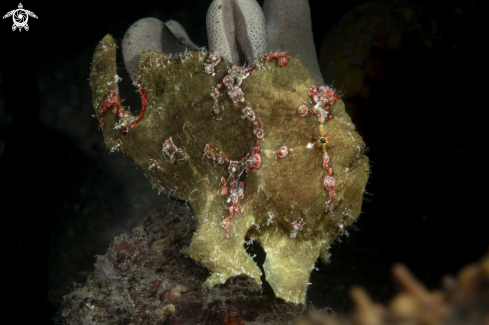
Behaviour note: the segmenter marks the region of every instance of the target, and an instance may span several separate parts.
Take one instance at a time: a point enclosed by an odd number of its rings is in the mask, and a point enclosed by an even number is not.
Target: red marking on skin
[[[303,104],[299,106],[298,111],[298,115],[301,117],[303,117],[307,114],[308,110],[307,105],[305,104]]]
[[[261,140],[262,139],[258,139],[256,142],[254,149],[254,151],[252,152],[256,153],[260,153],[261,151],[261,149],[259,145]]]
[[[222,164],[229,161],[228,159],[223,157],[213,148],[208,144],[205,145],[204,151],[203,158],[206,157],[214,161],[217,161],[217,163]]]
[[[155,180],[161,188],[162,189],[168,193],[169,194],[175,193],[176,192],[172,190],[167,187],[159,180],[155,179]]]
[[[206,144],[204,150],[204,154],[202,160],[205,157],[209,158],[207,159],[215,160],[216,158],[216,154],[214,149],[208,144]]]
[[[335,102],[336,100],[340,99],[340,97],[336,92],[335,90],[327,86],[323,86],[319,88],[320,97],[323,104],[323,105],[327,105],[332,106]]]
[[[112,89],[108,92],[106,92],[106,98],[102,101],[101,106],[101,107],[98,112],[100,126],[99,126],[102,131],[105,125],[106,115],[108,108],[112,107],[112,111],[115,115],[119,110],[119,113],[123,112],[123,110],[119,96],[117,90],[113,89]]]
[[[222,185],[221,190],[221,196],[223,196],[227,194],[226,180],[225,180],[224,176],[221,176],[221,181]]]
[[[323,182],[325,187],[328,191],[332,190],[336,186],[336,182],[334,178],[329,176],[325,177]]]
[[[335,190],[331,190],[328,192],[331,199],[335,199],[336,198],[336,194]]]
[[[222,94],[218,91],[215,89],[213,93],[216,98],[222,97]]]
[[[335,224],[336,227],[340,229],[341,232],[345,231],[344,230],[345,225],[346,227],[346,222],[343,220],[342,220]]]
[[[329,156],[327,152],[324,152],[323,157],[323,167],[326,168],[327,168],[329,161],[330,157],[329,159]]]
[[[254,153],[252,157],[253,157],[250,164],[249,165],[249,169],[250,173],[254,171],[253,170],[259,169],[261,165],[261,157],[258,153]]]
[[[235,206],[234,209],[234,211],[241,215],[244,213],[244,207],[242,206]]]
[[[239,188],[243,189],[242,190],[241,194],[238,196],[242,199],[244,199],[244,188],[245,190],[244,182],[239,182]]]
[[[147,98],[146,91],[146,90],[141,88],[140,91],[140,95],[142,103],[142,109],[140,113],[140,114],[129,127],[132,130],[143,116],[147,106],[149,102]],[[141,82],[141,86],[142,88],[142,84]]]
[[[282,158],[288,155],[290,151],[286,146],[282,146],[278,151],[277,154],[279,158]]]
[[[327,152],[324,152],[323,157],[323,168],[327,171],[329,176],[333,176],[334,175],[332,167],[329,166],[329,156]]]
[[[223,219],[220,226],[224,228],[226,232],[225,237],[229,239],[232,235],[229,230],[230,223],[235,211],[239,214],[243,214],[245,209],[241,206],[238,207],[239,199],[244,199],[244,182],[238,180],[243,172],[251,173],[255,170],[260,168],[261,164],[260,147],[260,143],[263,138],[263,129],[260,128],[260,123],[255,118],[255,114],[247,104],[243,110],[244,115],[243,118],[247,118],[253,122],[254,127],[253,132],[257,138],[255,145],[249,153],[240,160],[230,160],[223,156],[208,144],[205,145],[203,156],[214,161],[216,161],[220,164],[227,163],[228,167],[230,182],[229,196],[227,202],[232,204],[227,207],[229,215]],[[228,194],[225,177],[221,175],[221,196]],[[225,76],[224,82],[227,81]]]
[[[318,100],[318,91],[316,86],[312,86],[308,91],[308,95],[312,97],[315,103],[316,102],[317,104]]]
[[[230,215],[223,219],[223,220],[220,225],[222,227],[226,230],[226,238],[230,239],[232,235],[229,231],[229,227],[231,224],[231,220],[234,214],[234,208],[235,204],[233,202],[233,205],[228,208]]]
[[[248,73],[250,74],[252,74],[250,73],[258,67],[256,66],[249,68],[244,71]]]
[[[295,230],[300,230],[298,231],[302,230],[302,229],[305,224],[303,221],[299,220],[295,220],[295,221],[291,223]]]
[[[221,94],[218,90],[222,84],[221,82],[221,84],[217,84],[215,88],[214,88],[212,93],[211,94],[211,95],[214,99],[216,102],[217,98],[218,98],[222,97],[222,92]]]
[[[213,104],[214,112],[217,113],[219,112],[217,105],[218,105],[218,98],[222,97],[222,93],[221,93],[217,90],[219,89],[223,86],[223,82],[220,82],[214,87],[212,92],[210,94],[214,101],[214,106]]]
[[[214,52],[210,52],[207,60],[208,64],[205,64],[205,68],[204,69],[205,73],[213,75],[215,75],[214,71],[214,67],[220,63],[221,61],[221,56]]]
[[[318,122],[323,123],[326,119],[330,120],[334,118],[333,114],[328,110],[340,97],[335,90],[327,86],[322,86],[318,89],[316,86],[312,86],[308,91],[308,95],[312,97],[314,104],[313,108],[309,108],[309,113],[318,115]],[[299,117],[300,116],[306,115],[305,108],[301,106],[298,110]]]
[[[237,205],[239,200],[237,198],[236,200],[232,202],[232,204],[228,209],[228,210],[230,214],[225,218],[223,220],[220,225],[222,227],[226,230],[226,234],[225,237],[229,239],[233,237],[229,230],[229,226],[231,225],[231,220],[234,214],[234,212],[236,212],[240,215],[244,213],[244,208],[243,206],[239,206]],[[241,193],[238,197],[244,199],[244,182],[240,182],[239,184],[239,188],[243,189]],[[233,189],[231,189],[231,194],[233,193]],[[233,183],[229,185],[233,186]]]
[[[335,190],[336,182],[334,178],[330,176],[326,176],[328,177],[325,177],[323,183],[326,189],[329,193],[330,199],[334,199],[336,198],[336,194]]]
[[[290,57],[290,56],[288,53],[284,52],[272,52],[267,56],[267,60],[268,62],[272,60],[273,59],[277,59],[277,63],[279,67],[283,67],[287,65],[289,61]]]
[[[263,133],[263,129],[259,128],[255,128],[253,131],[253,132],[257,137],[258,139],[262,139],[264,135]]]
[[[230,77],[231,79],[231,76],[229,72],[223,79],[223,81],[219,84],[223,85],[221,84],[227,84],[229,80]]]
[[[115,85],[116,84],[121,80],[122,80],[116,73],[113,77],[112,81]]]
[[[169,156],[172,163],[174,162],[174,157],[175,153],[177,153],[179,149],[178,148],[173,142],[172,139],[171,135],[170,138],[165,141],[162,147],[162,150],[163,154]]]
[[[244,79],[248,77],[253,70],[257,68],[256,66],[248,69],[243,69],[245,68],[238,66],[234,65],[228,69],[228,74],[224,77],[222,82],[228,89],[228,93],[227,91],[228,96],[232,99],[234,104],[240,102],[244,102],[244,94],[240,87]]]
[[[118,150],[120,150],[124,149],[123,143],[121,139],[119,137],[116,141],[116,146]]]
[[[98,112],[99,119],[100,125],[100,129],[103,130],[106,120],[106,113],[108,108],[112,107],[112,113],[116,114],[118,111],[120,119],[119,124],[124,125],[121,129],[123,133],[127,133],[128,129],[126,123],[128,116],[124,117],[125,111],[121,103],[120,97],[118,95],[118,90],[112,89],[106,93],[106,98],[102,101],[101,106]],[[141,80],[140,84],[140,88],[139,92],[142,104],[142,108],[139,115],[129,126],[130,129],[133,129],[144,115],[144,114],[149,102],[146,89],[143,89],[143,84]],[[151,92],[151,89],[147,90]]]
[[[158,162],[154,159],[150,159],[149,170],[153,170],[158,169],[160,168]]]
[[[247,118],[252,121],[255,121],[255,113],[253,112],[248,104],[247,103],[245,107],[242,111],[244,115],[243,114],[242,118]]]
[[[343,216],[347,218],[356,219],[351,215],[351,211],[349,209],[345,209],[342,213]]]

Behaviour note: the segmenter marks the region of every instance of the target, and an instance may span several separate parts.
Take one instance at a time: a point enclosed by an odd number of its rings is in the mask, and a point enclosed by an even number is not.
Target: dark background
[[[109,155],[93,118],[88,80],[91,56],[97,43],[109,32],[120,41],[129,25],[142,17],[153,16],[163,20],[174,19],[182,23],[193,41],[200,46],[206,46],[205,14],[210,1],[182,0],[155,4],[139,2],[124,6],[117,2],[81,2],[76,5],[23,2],[24,8],[34,12],[40,19],[29,18],[29,32],[11,32],[12,18],[0,20],[0,171],[2,231],[4,299],[8,300],[9,311],[14,317],[12,324],[51,324],[60,320],[58,303],[74,282],[82,283],[84,277],[80,272],[93,270],[94,254],[103,254],[115,235],[128,232],[153,208],[168,201],[167,196],[158,196],[135,166],[117,153]],[[436,21],[439,27],[436,49],[427,54],[404,52],[394,59],[396,69],[380,97],[367,106],[362,122],[371,160],[371,173],[362,214],[349,235],[332,246],[332,264],[313,272],[308,297],[318,307],[331,307],[338,312],[349,311],[347,289],[355,283],[364,286],[377,301],[386,302],[396,292],[389,271],[394,262],[403,262],[430,288],[439,287],[440,277],[446,273],[454,273],[464,265],[478,259],[488,248],[488,230],[483,225],[488,216],[486,208],[488,176],[485,154],[487,150],[486,129],[488,53],[486,49],[488,5],[483,1],[451,1],[440,4],[411,1],[397,1],[417,8]],[[326,31],[339,22],[345,14],[364,1],[344,1],[328,3],[310,0],[313,27],[317,50]],[[0,7],[2,16],[19,5],[13,1],[3,1]]]

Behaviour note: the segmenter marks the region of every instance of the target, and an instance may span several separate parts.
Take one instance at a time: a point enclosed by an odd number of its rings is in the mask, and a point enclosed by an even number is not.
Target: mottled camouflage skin
[[[225,86],[218,90],[223,94],[217,101],[217,110],[210,94],[226,75],[231,65],[223,60],[214,67],[215,75],[205,73],[204,66],[209,55],[205,52],[191,51],[170,58],[165,54],[145,50],[140,58],[139,75],[140,89],[144,90],[149,103],[141,119],[127,132],[114,128],[121,118],[108,109],[103,130],[106,145],[129,157],[141,168],[156,189],[169,192],[178,198],[189,202],[198,218],[198,226],[187,252],[192,258],[203,263],[212,272],[204,285],[211,287],[239,274],[247,275],[260,284],[260,269],[244,249],[245,238],[255,239],[264,249],[267,257],[263,266],[267,279],[277,296],[294,303],[304,303],[310,273],[317,259],[346,227],[355,221],[361,211],[363,191],[369,176],[368,158],[364,154],[365,144],[356,132],[341,100],[337,100],[329,110],[335,117],[320,124],[316,115],[298,116],[298,107],[305,103],[312,104],[308,91],[314,82],[297,58],[292,56],[285,67],[277,67],[277,61],[263,62],[240,84],[245,101],[235,103],[230,99]],[[226,238],[226,230],[220,225],[229,214],[230,175],[227,162],[221,164],[204,155],[204,149],[207,144],[223,157],[238,161],[247,155],[256,145],[253,122],[243,116],[243,110],[247,104],[254,113],[264,133],[260,146],[261,167],[250,172],[244,171],[236,182],[244,182],[244,198],[240,199],[238,205],[243,207],[243,214],[234,213],[229,225],[230,239]],[[112,37],[106,36],[97,47],[92,64],[90,80],[95,110],[100,120],[100,108],[110,90],[119,90],[114,78],[116,74],[116,46]],[[329,165],[334,172],[336,198],[332,199],[323,182],[328,173],[323,166],[324,151],[329,155]],[[172,157],[162,151],[164,143],[170,144],[177,148]],[[291,151],[281,159],[276,152],[284,145]],[[228,194],[221,195],[223,175],[227,183]],[[298,221],[304,224],[301,229],[294,228]]]

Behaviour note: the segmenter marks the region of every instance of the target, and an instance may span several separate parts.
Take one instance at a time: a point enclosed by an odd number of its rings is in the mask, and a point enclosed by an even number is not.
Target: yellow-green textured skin
[[[125,134],[114,128],[119,117],[108,109],[104,131],[105,144],[112,149],[120,137],[124,146],[119,151],[134,161],[143,171],[157,189],[162,190],[161,184],[170,189],[176,197],[189,202],[198,218],[198,228],[192,238],[189,255],[206,266],[212,272],[204,285],[211,287],[237,275],[245,275],[260,283],[261,270],[244,249],[245,237],[255,239],[266,251],[266,259],[263,266],[267,280],[277,296],[293,303],[304,303],[311,270],[320,255],[342,231],[338,224],[350,225],[360,215],[364,188],[369,176],[369,160],[364,154],[365,144],[356,132],[341,100],[336,101],[330,109],[335,118],[319,123],[316,115],[298,116],[297,109],[301,104],[312,102],[307,90],[315,83],[297,58],[292,57],[286,67],[278,67],[276,60],[261,63],[240,85],[246,101],[233,104],[224,85],[219,91],[224,95],[218,99],[219,113],[215,112],[211,91],[226,75],[231,64],[223,61],[215,67],[215,75],[206,74],[203,69],[209,53],[193,51],[170,58],[166,54],[146,51],[140,56],[139,75],[147,91],[149,106],[139,123]],[[261,143],[261,167],[251,173],[244,173],[240,179],[245,185],[244,197],[238,203],[245,208],[242,215],[234,213],[229,231],[233,236],[229,239],[225,238],[226,231],[219,225],[229,214],[226,196],[221,196],[221,175],[228,179],[228,164],[219,164],[203,156],[206,143],[216,149],[224,157],[238,161],[251,150],[256,141],[252,122],[242,117],[242,111],[247,103],[254,112],[265,134]],[[116,44],[109,34],[98,44],[93,58],[90,80],[95,111],[98,112],[109,90],[119,88],[112,81],[116,71]],[[322,180],[328,175],[323,166],[323,153],[328,152],[336,183],[336,195],[331,209],[327,211],[326,204],[330,199]],[[170,138],[179,149],[172,161],[162,154],[162,144]],[[276,151],[286,145],[292,152],[280,159]],[[297,219],[305,223],[301,230],[295,230],[292,224]],[[160,168],[150,169],[150,159],[155,159]],[[275,213],[277,217],[269,222],[269,212]],[[323,136],[328,140],[325,145],[318,140]]]

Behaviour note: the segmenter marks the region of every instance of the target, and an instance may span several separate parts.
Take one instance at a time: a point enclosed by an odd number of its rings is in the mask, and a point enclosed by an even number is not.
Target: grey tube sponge
[[[133,81],[137,79],[137,74],[139,63],[139,59],[142,52],[150,49],[161,53],[174,54],[184,51],[186,47],[192,47],[187,44],[182,43],[171,31],[175,31],[183,39],[187,39],[190,44],[196,45],[191,42],[186,33],[181,25],[173,21],[169,21],[170,28],[158,19],[154,18],[143,18],[131,25],[124,37],[122,43],[122,53],[125,66],[130,76]],[[183,34],[178,32],[183,29]]]
[[[260,55],[271,50],[281,50],[297,56],[315,81],[317,85],[324,85],[324,80],[319,69],[311,26],[310,8],[307,0],[265,0],[263,10],[255,0],[214,0],[209,7],[206,20],[209,45],[209,50],[218,52],[226,60],[237,65],[249,65],[256,64]],[[151,49],[158,52],[175,54],[181,52],[186,48],[196,49],[197,47],[189,38],[185,30],[178,22],[171,20],[164,23],[154,18],[144,18],[133,24],[128,30],[122,42],[123,59],[128,72],[132,80],[136,80],[140,54],[145,50]]]
[[[237,65],[252,64],[256,63],[260,54],[265,53],[267,48],[267,38],[264,14],[259,4],[254,0],[214,0],[209,7],[207,14],[207,28],[210,51],[217,51],[225,59]]]
[[[176,38],[189,49],[198,49],[197,45],[191,41],[187,33],[184,28],[181,24],[174,20],[169,20],[165,22],[165,24]]]
[[[311,76],[316,82],[317,85],[324,85],[324,80],[321,74],[317,58],[313,37],[310,10],[308,0],[265,0],[263,7],[263,11],[265,16],[268,41],[268,46],[267,50],[277,50],[286,51],[294,55],[299,56],[301,62],[309,72]]]

